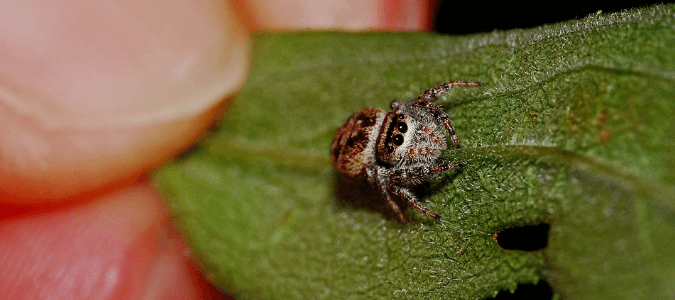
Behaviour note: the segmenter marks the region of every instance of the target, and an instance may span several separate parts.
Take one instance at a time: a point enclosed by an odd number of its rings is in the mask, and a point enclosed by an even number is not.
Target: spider
[[[425,91],[418,97],[404,103],[392,101],[389,106],[392,111],[388,113],[381,108],[366,108],[355,113],[336,131],[332,145],[332,161],[338,173],[349,179],[365,181],[377,188],[403,224],[407,223],[406,218],[392,198],[392,194],[406,201],[409,205],[437,220],[441,217],[420,204],[417,198],[411,191],[412,187],[432,178],[438,177],[441,173],[450,169],[465,166],[464,162],[445,163],[437,161],[441,151],[447,149],[447,141],[443,129],[447,131],[456,150],[461,147],[447,113],[440,107],[431,103],[440,95],[455,87],[477,87],[482,85],[478,82],[449,81]]]

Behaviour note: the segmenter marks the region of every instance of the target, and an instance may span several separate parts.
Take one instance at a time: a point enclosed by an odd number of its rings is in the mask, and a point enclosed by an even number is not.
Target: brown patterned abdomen
[[[365,178],[366,168],[373,163],[374,157],[373,149],[368,149],[369,142],[373,147],[377,135],[379,131],[379,122],[381,122],[386,114],[384,110],[377,108],[366,108],[356,113],[352,116],[336,131],[331,149],[332,153],[331,158],[335,167],[340,174],[348,178],[353,179]]]

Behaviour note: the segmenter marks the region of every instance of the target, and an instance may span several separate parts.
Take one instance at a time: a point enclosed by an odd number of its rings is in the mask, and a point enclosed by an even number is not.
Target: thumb
[[[227,2],[211,1],[153,1],[69,1],[63,2],[11,1],[0,4],[0,31],[3,37],[0,48],[0,119],[0,182],[5,183],[0,190],[0,201],[17,203],[53,201],[92,190],[139,175],[189,146],[219,114],[224,97],[230,95],[242,85],[248,69],[249,49],[248,34]]]

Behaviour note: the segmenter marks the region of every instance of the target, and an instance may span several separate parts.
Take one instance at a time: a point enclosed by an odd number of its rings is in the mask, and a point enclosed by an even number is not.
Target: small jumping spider
[[[447,131],[456,149],[460,149],[460,144],[447,114],[442,108],[431,103],[440,95],[457,86],[465,86],[476,87],[482,85],[478,82],[467,82],[451,81],[425,91],[417,98],[404,103],[394,101],[390,103],[391,113],[378,108],[367,108],[359,111],[349,118],[336,132],[332,145],[332,162],[339,173],[345,177],[354,180],[366,180],[380,191],[388,203],[398,215],[402,223],[407,223],[406,219],[396,203],[391,199],[391,193],[406,201],[409,205],[435,219],[440,219],[438,215],[420,204],[410,188],[427,180],[438,176],[444,171],[462,166],[464,162],[446,163],[437,161],[441,151],[447,149],[447,143],[443,128]]]

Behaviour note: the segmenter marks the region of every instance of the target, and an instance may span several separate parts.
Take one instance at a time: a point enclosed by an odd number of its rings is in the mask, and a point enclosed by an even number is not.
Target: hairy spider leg
[[[410,205],[414,208],[437,220],[441,218],[439,215],[431,211],[427,208],[423,206],[418,202],[417,197],[412,194],[409,189],[398,186],[393,186],[393,192],[399,197],[403,199]]]
[[[445,145],[446,141],[435,134],[428,126],[424,125],[422,129],[423,132],[426,133],[433,142],[438,145],[441,146]]]
[[[483,85],[479,82],[475,82],[453,81],[449,81],[442,84],[437,87],[425,90],[417,99],[421,100],[425,100],[434,101],[440,95],[447,92],[454,87],[479,87]]]
[[[454,163],[445,163],[430,167],[421,167],[410,169],[400,169],[392,172],[387,183],[387,188],[393,191],[395,195],[406,201],[409,205],[418,210],[435,219],[440,219],[439,215],[431,211],[419,203],[416,196],[407,189],[397,184],[401,182],[420,181],[432,177],[434,177],[443,172],[453,168],[457,168],[465,165],[465,162],[456,162]],[[405,223],[405,219],[397,205],[390,199],[388,194],[385,192],[385,196],[390,204],[399,215],[404,224]],[[381,188],[384,191],[387,189]]]
[[[438,96],[447,92],[454,87],[478,87],[483,85],[478,82],[448,81],[435,88],[428,89],[421,93],[419,97],[413,101],[412,100],[411,106],[417,106],[423,108],[432,114],[435,118],[441,119],[456,149],[460,149],[461,147],[453,126],[448,115],[441,107],[431,104],[431,102],[436,100]]]
[[[441,120],[456,149],[460,149],[461,147],[453,126],[448,115],[440,106],[434,105],[429,100],[423,99],[417,99],[410,103],[410,107],[416,107],[424,110],[431,114],[435,119]],[[423,129],[425,132],[431,136],[430,131],[428,127]]]
[[[438,106],[433,105],[431,106],[427,106],[427,110],[434,114],[438,119],[442,120],[443,123],[455,147],[455,149],[460,149],[461,147],[460,143],[456,134],[453,126],[448,115],[442,108]]]
[[[398,216],[400,220],[403,224],[407,224],[407,221],[405,217],[399,207],[393,200],[387,191],[382,188],[380,188],[385,198],[394,211]]]

